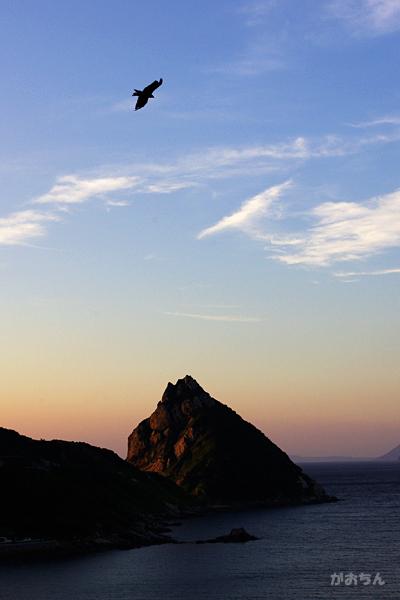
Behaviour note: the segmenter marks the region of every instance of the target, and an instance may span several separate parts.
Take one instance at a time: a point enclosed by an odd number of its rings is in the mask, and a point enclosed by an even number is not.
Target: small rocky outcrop
[[[135,428],[129,437],[127,460],[141,470],[158,473],[174,481],[187,492],[207,505],[238,506],[260,505],[277,506],[292,504],[330,501],[334,499],[292,462],[286,454],[253,425],[245,421],[230,408],[211,397],[191,376],[187,375],[175,384],[169,383],[155,411]]]
[[[196,541],[196,544],[213,543],[245,543],[245,542],[257,540],[258,538],[250,534],[243,528],[233,528],[229,534],[210,539],[204,540],[200,540]]]

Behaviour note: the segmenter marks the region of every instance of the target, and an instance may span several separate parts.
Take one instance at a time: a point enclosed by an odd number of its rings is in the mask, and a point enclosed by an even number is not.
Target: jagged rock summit
[[[220,504],[232,506],[245,505],[282,505],[329,501],[335,499],[326,495],[325,491],[292,462],[286,454],[253,425],[245,421],[229,407],[214,399],[191,377],[187,375],[175,384],[169,383],[156,409],[151,416],[140,423],[129,436],[127,460],[142,470],[156,472],[173,480],[187,492],[210,505]]]

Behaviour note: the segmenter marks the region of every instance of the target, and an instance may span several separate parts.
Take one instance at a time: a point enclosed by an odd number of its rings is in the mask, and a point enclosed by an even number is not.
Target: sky
[[[153,411],[168,382],[190,374],[212,395],[255,424],[291,454],[376,456],[399,444],[400,248],[400,89],[398,71],[400,0],[271,0],[239,1],[150,0],[146,2],[85,0],[57,3],[45,0],[3,0],[0,53],[3,93],[0,98],[0,197],[1,425],[33,437],[84,440],[126,454],[126,438],[133,428]],[[132,91],[162,77],[164,82],[144,109],[135,112]]]

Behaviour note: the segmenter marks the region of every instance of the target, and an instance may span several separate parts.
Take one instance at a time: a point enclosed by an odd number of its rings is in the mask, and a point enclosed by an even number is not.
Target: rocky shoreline
[[[214,542],[214,540],[194,540],[190,542],[181,542],[169,535],[172,527],[177,526],[187,519],[194,518],[203,518],[216,513],[243,512],[251,510],[272,510],[292,506],[301,506],[336,502],[340,500],[334,496],[326,496],[326,498],[296,504],[288,502],[276,504],[257,502],[247,504],[196,506],[174,515],[174,521],[162,519],[140,530],[132,531],[122,534],[101,535],[90,537],[76,537],[72,539],[41,539],[19,540],[4,542],[0,542],[0,560],[23,561],[29,561],[39,559],[54,559],[114,550],[131,550],[156,545],[192,543],[200,544]]]

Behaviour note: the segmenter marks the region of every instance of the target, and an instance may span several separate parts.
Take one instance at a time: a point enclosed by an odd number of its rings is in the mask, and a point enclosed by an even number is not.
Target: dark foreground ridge
[[[212,398],[191,376],[187,375],[175,384],[169,383],[155,411],[137,426],[129,437],[127,460],[141,470],[158,473],[175,482],[188,493],[207,506],[221,505],[227,507],[250,506],[278,506],[332,501],[337,499],[327,495],[322,487],[305,474],[299,466],[295,465],[285,453],[253,425],[245,421],[229,407]]]
[[[21,435],[11,430],[0,428],[0,555],[49,553],[119,547],[134,547],[171,541],[163,532],[165,519],[178,517],[182,507],[188,504],[184,494],[173,482],[155,474],[142,472],[109,450],[95,447],[85,443],[59,441],[38,441]]]

